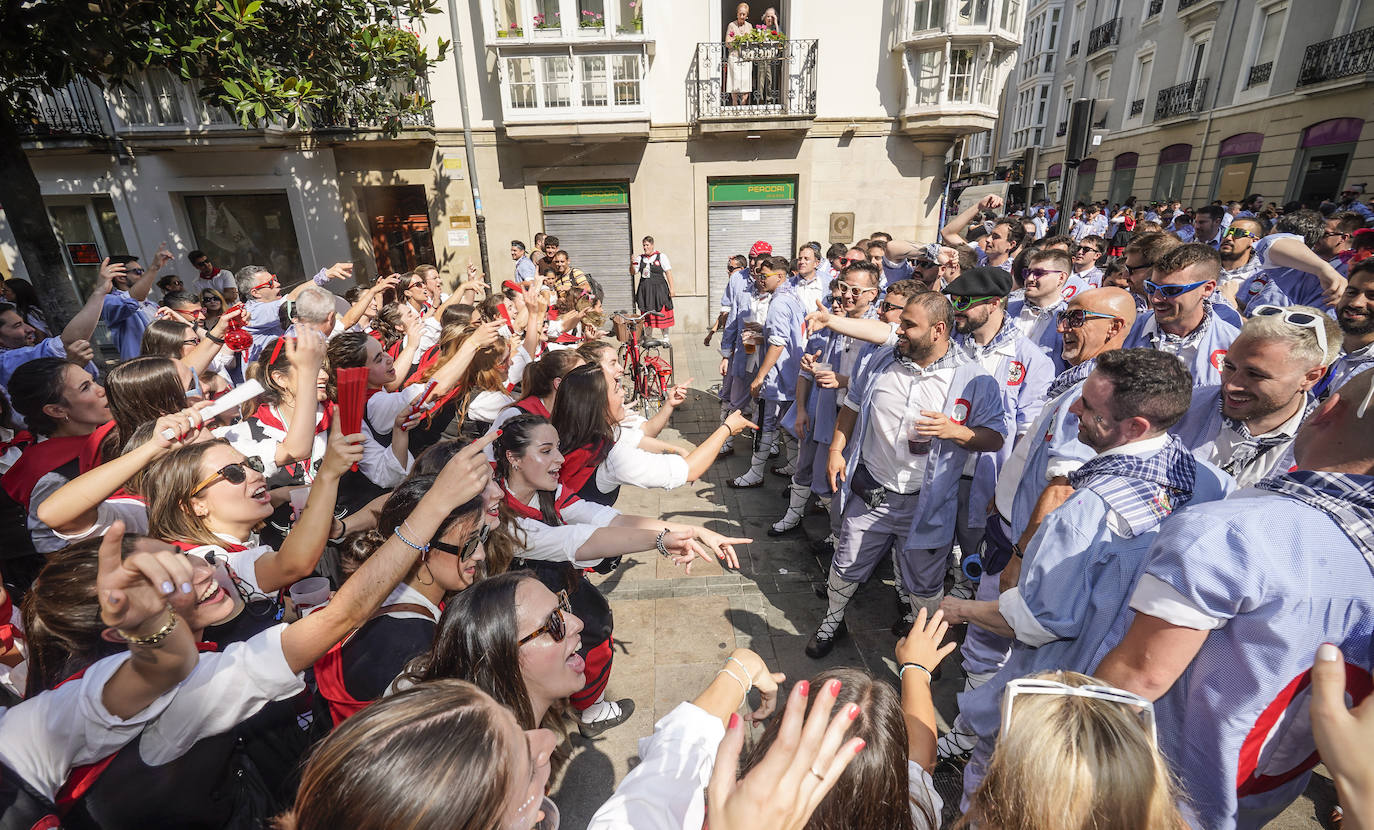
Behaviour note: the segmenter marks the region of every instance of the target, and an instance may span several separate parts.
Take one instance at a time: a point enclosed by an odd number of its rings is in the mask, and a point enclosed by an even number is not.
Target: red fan
[[[367,381],[368,371],[366,367],[337,369],[336,376],[338,412],[342,434],[351,435],[361,432],[363,416],[367,398]],[[356,463],[351,469],[357,470]]]

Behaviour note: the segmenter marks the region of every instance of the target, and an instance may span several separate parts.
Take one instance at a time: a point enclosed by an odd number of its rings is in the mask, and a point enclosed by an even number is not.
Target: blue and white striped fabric
[[[1068,475],[1070,484],[1077,490],[1090,485],[1130,528],[1133,536],[1137,536],[1155,527],[1175,510],[1183,506],[1191,499],[1196,477],[1197,461],[1176,436],[1169,436],[1169,442],[1159,452],[1143,457],[1131,455],[1099,455]]]
[[[1276,492],[1296,499],[1327,514],[1359,549],[1370,566],[1374,570],[1374,476],[1303,470],[1298,470],[1267,479],[1255,485],[1260,489]]]

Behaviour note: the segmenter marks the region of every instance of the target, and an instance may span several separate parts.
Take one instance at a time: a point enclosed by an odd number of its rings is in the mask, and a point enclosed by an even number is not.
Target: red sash
[[[31,445],[24,450],[11,468],[0,479],[0,485],[9,496],[28,510],[33,490],[44,476],[74,461],[79,460],[81,473],[94,467],[98,460],[99,445],[115,423],[111,421],[89,435],[52,438]]]
[[[538,397],[532,396],[528,396],[514,403],[513,406],[527,413],[539,415],[547,418],[551,418],[551,414]]]
[[[580,493],[583,488],[594,475],[600,462],[604,460],[607,453],[602,450],[608,449],[603,441],[600,441],[564,452],[564,462],[559,473],[559,480],[564,489],[573,493]]]
[[[289,428],[282,418],[279,411],[273,406],[269,404],[261,404],[250,417],[269,427],[286,433]],[[316,434],[325,433],[330,429],[334,405],[332,401],[325,401],[322,414],[317,410]]]
[[[425,352],[417,364],[413,373],[405,380],[404,384],[409,385],[422,382],[424,373],[438,363],[441,351],[440,346],[436,345]]]
[[[505,482],[501,482],[505,503],[516,515],[541,522],[546,522],[540,508],[523,503],[515,498],[506,487]],[[581,501],[575,491],[570,491],[565,487],[560,487],[560,491],[555,496],[555,503],[554,508],[558,521],[562,524],[561,510],[569,505]]]

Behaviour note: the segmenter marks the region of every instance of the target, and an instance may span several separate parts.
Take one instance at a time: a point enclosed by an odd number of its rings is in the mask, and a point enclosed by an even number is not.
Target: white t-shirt
[[[526,545],[520,555],[526,558],[558,562],[566,561],[582,567],[595,567],[601,560],[577,560],[576,553],[596,531],[609,525],[621,513],[615,509],[584,500],[578,500],[562,509],[560,513],[566,524],[559,526],[550,526],[538,520],[521,517],[515,519],[526,537]],[[538,494],[527,503],[532,507],[538,508]]]
[[[201,293],[207,289],[212,289],[223,295],[226,290],[236,290],[236,283],[233,276],[228,270],[220,269],[209,280],[198,274],[183,283],[187,291]]]

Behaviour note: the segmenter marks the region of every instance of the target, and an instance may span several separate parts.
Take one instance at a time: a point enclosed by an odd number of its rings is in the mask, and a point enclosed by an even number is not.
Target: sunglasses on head
[[[1144,698],[1129,692],[1109,686],[1094,685],[1072,686],[1048,679],[1034,678],[1020,678],[1008,682],[1004,690],[1002,705],[1002,735],[1006,735],[1010,729],[1017,698],[1024,702],[1026,696],[1043,695],[1078,697],[1118,704],[1132,709],[1143,730],[1150,736],[1152,746],[1157,745],[1157,739],[1153,704]]]
[[[1085,325],[1088,319],[1119,319],[1114,315],[1086,310],[1081,308],[1061,310],[1057,316],[1059,325],[1065,330],[1079,328]]]
[[[461,545],[454,545],[431,539],[430,547],[459,557],[460,561],[467,561],[475,552],[479,546],[485,543],[489,536],[491,529],[488,525],[482,523],[477,532],[473,534]]]
[[[1270,304],[1265,304],[1254,309],[1250,317],[1261,317],[1276,316],[1288,324],[1302,328],[1310,329],[1314,331],[1320,349],[1324,354],[1327,349],[1327,341],[1324,323],[1325,315],[1318,315],[1310,312],[1286,308]]]
[[[999,299],[991,294],[985,296],[950,296],[949,299],[953,308],[957,312],[962,312],[967,310],[986,301]]]
[[[557,593],[557,605],[550,613],[545,623],[533,632],[521,639],[517,645],[523,645],[537,638],[547,632],[554,642],[562,642],[567,635],[566,615],[572,613],[567,590],[562,590]]]
[[[1177,297],[1201,287],[1213,280],[1204,280],[1186,284],[1178,285],[1159,284],[1146,279],[1143,284],[1145,289],[1146,296],[1152,296],[1157,293],[1167,298],[1173,298]]]
[[[262,460],[255,456],[246,458],[242,461],[226,465],[196,485],[193,489],[191,495],[194,496],[221,480],[237,485],[244,483],[248,476],[248,469],[262,474],[265,468]]]

